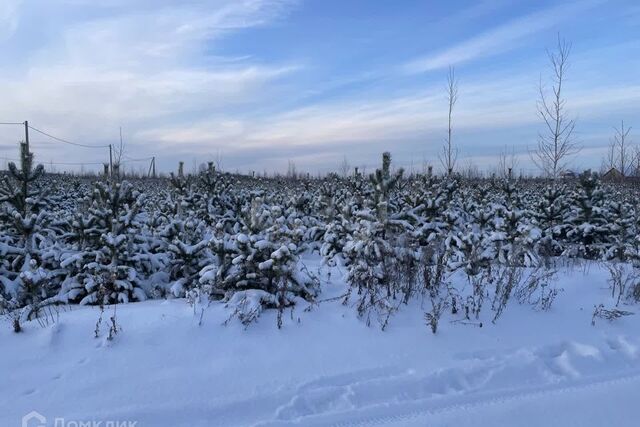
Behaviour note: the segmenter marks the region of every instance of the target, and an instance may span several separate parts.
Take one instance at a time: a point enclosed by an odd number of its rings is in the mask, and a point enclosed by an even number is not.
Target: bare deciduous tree
[[[630,144],[631,142],[628,137],[631,130],[630,127],[625,129],[624,121],[621,121],[621,128],[614,128],[614,135],[611,144],[615,147],[617,154],[617,167],[624,177],[625,176],[629,175],[633,172],[634,154],[631,149]]]
[[[482,173],[477,165],[472,158],[467,158],[464,162],[463,166],[461,168],[460,174],[465,178],[471,180],[482,178]]]
[[[440,160],[448,176],[452,173],[456,163],[458,155],[458,149],[452,145],[452,120],[453,110],[458,98],[458,81],[455,75],[455,67],[449,67],[449,72],[447,78],[448,119],[448,133],[441,151]]]
[[[541,77],[539,88],[539,99],[537,105],[538,114],[544,123],[545,127],[543,131],[539,133],[537,147],[532,153],[532,161],[548,176],[555,180],[566,169],[568,158],[578,153],[580,149],[575,139],[574,133],[576,121],[569,118],[566,109],[566,101],[563,97],[562,91],[566,78],[566,72],[569,66],[569,58],[571,50],[571,44],[567,42],[558,35],[556,50],[547,52],[552,72],[552,89],[550,94],[546,91]]]
[[[638,154],[638,150],[633,150],[629,136],[631,128],[626,128],[622,120],[620,128],[614,127],[614,136],[612,137],[603,161],[602,170],[606,172],[614,168],[618,170],[623,176],[628,176],[637,171]]]
[[[603,174],[616,167],[617,163],[616,146],[615,141],[612,140],[609,145],[602,161],[601,171]]]
[[[223,170],[223,158],[220,149],[218,149],[214,160],[216,168],[219,172],[222,172]]]
[[[339,165],[339,171],[342,177],[346,178],[349,174],[351,167],[346,157],[344,155],[343,159]]]
[[[113,160],[114,164],[120,166],[122,161],[125,154],[125,149],[126,147],[123,138],[122,131],[122,127],[120,127],[119,134],[120,138],[119,143],[113,147],[114,154],[114,158]]]
[[[519,161],[516,155],[514,147],[511,147],[510,153],[509,151],[505,145],[499,157],[498,172],[503,179],[512,178]]]
[[[297,179],[298,175],[296,165],[294,161],[292,160],[288,160],[288,164],[287,177],[290,178]]]

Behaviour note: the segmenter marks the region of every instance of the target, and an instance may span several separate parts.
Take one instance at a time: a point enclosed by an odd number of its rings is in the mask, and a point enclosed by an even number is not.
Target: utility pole
[[[147,176],[149,177],[156,178],[155,160],[155,156],[154,155],[151,159]]]
[[[112,149],[112,144],[109,144],[109,177],[112,177],[113,175],[113,168]]]
[[[26,145],[27,153],[30,153],[29,140],[29,128],[28,121],[26,121],[24,122],[25,130],[25,141]]]

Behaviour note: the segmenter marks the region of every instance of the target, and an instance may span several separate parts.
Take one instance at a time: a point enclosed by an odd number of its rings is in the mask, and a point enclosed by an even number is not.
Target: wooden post
[[[29,128],[28,121],[26,121],[24,122],[25,130],[25,140],[27,152],[28,153],[30,152],[29,141]]]

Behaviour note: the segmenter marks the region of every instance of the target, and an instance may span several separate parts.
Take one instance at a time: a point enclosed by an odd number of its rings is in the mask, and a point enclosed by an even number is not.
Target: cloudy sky
[[[300,169],[314,173],[335,170],[345,156],[352,165],[374,167],[381,151],[390,150],[398,164],[419,169],[424,161],[439,166],[437,156],[446,132],[446,77],[448,66],[454,64],[459,80],[459,100],[454,113],[454,142],[460,149],[460,166],[471,162],[489,169],[504,146],[521,155],[520,169],[534,171],[526,151],[534,145],[541,126],[536,114],[537,85],[549,75],[545,48],[553,48],[559,31],[573,46],[566,90],[567,108],[577,119],[577,133],[584,150],[574,160],[575,167],[598,167],[614,127],[621,120],[640,127],[640,7],[635,0],[535,1],[501,0],[182,0],[0,0],[0,122],[25,121],[57,137],[85,144],[100,145],[116,142],[122,126],[128,159],[156,156],[159,169],[169,171],[182,159],[188,165],[218,158],[226,170],[286,170],[289,159]],[[31,138],[37,158],[43,162],[102,162],[107,156],[106,150],[63,145],[35,132]],[[16,143],[21,137],[20,127],[0,126],[0,157],[17,157]],[[140,168],[143,162],[128,165]]]

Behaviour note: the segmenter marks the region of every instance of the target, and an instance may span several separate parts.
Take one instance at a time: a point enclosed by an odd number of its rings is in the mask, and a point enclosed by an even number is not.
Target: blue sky
[[[454,144],[460,148],[459,166],[471,163],[488,170],[505,147],[520,154],[519,169],[535,171],[528,154],[541,127],[535,108],[538,82],[549,75],[545,49],[554,47],[558,32],[574,45],[566,87],[567,109],[577,120],[577,133],[583,150],[573,161],[574,167],[598,167],[615,125],[623,119],[633,127],[640,113],[640,6],[634,1],[560,1],[290,0],[155,0],[0,0],[0,121],[29,121],[34,125],[60,137],[87,144],[115,143],[122,125],[129,158],[156,156],[160,170],[173,170],[179,159],[190,165],[219,157],[225,170],[284,171],[290,159],[301,169],[314,173],[335,170],[345,155],[352,166],[373,168],[383,150],[391,151],[397,164],[418,170],[426,162],[439,168],[438,153],[446,132],[446,75],[449,64],[455,66],[459,81],[459,100],[454,113]],[[78,162],[103,161],[104,151],[52,144],[43,137],[32,136],[34,150],[39,161]],[[20,128],[0,128],[0,156],[15,157]]]

